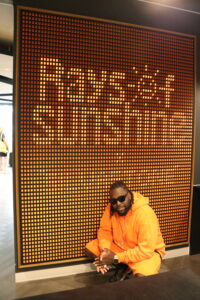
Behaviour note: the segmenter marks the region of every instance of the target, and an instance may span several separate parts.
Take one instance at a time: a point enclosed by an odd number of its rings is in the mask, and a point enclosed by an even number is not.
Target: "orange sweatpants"
[[[155,252],[151,258],[139,262],[133,263],[128,263],[128,265],[132,270],[134,274],[138,274],[138,273],[142,274],[146,276],[156,274],[158,273],[160,268],[161,262],[160,256],[159,254]],[[101,255],[100,254],[100,250],[97,239],[95,239],[88,243],[87,242],[86,248],[91,252],[97,256]],[[116,254],[124,251],[124,249],[120,248],[120,247],[113,243],[112,242],[110,249],[110,250]]]

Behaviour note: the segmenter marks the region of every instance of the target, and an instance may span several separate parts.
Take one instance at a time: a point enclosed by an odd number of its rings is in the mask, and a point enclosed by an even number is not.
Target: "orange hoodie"
[[[119,262],[128,263],[132,262],[133,263],[139,262],[152,257],[156,249],[163,257],[165,254],[165,246],[160,230],[158,220],[153,210],[149,205],[149,199],[136,192],[133,193],[134,198],[134,202],[131,208],[125,216],[119,216],[116,212],[111,215],[110,212],[110,204],[108,204],[105,210],[100,223],[100,227],[98,231],[98,239],[99,245],[101,249],[106,248],[110,249],[111,243],[116,244],[122,250],[117,254]]]

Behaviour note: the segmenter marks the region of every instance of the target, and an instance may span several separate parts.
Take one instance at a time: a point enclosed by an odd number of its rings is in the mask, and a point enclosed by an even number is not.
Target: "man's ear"
[[[127,191],[131,194],[131,201],[133,204],[134,200],[133,192],[130,190]]]

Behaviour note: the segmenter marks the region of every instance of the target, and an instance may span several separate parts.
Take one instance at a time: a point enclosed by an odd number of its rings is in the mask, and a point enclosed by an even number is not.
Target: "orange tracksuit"
[[[97,256],[99,256],[102,249],[107,248],[113,251],[118,257],[119,262],[125,263],[132,269],[135,274],[140,273],[144,275],[151,275],[159,272],[161,261],[160,257],[165,255],[165,245],[160,230],[158,220],[152,208],[148,205],[149,199],[137,192],[133,192],[134,202],[131,208],[128,212],[126,216],[119,216],[116,212],[111,215],[110,212],[110,204],[108,204],[101,219],[100,226],[97,239],[90,242],[85,247]],[[161,254],[159,255],[155,250]]]

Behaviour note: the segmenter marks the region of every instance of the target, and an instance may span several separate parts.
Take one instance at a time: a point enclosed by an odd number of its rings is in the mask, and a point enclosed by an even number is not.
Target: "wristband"
[[[114,263],[118,264],[116,263],[118,263],[118,259],[117,255],[114,255]]]

